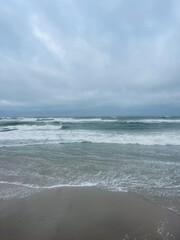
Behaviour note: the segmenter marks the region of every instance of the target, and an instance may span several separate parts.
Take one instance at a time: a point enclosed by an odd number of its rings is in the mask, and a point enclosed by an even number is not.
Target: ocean
[[[40,117],[28,118],[2,118],[0,120],[0,199],[20,198],[48,188],[55,188],[67,186],[95,186],[98,188],[113,191],[130,191],[139,193],[146,197],[151,199],[163,207],[167,207],[179,212],[180,200],[180,118],[176,117],[160,117],[156,118],[148,117],[82,117],[54,117],[44,118]]]

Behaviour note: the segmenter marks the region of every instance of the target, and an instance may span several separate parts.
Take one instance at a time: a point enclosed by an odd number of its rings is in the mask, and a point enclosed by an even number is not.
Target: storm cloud
[[[122,0],[37,0],[26,1],[20,0],[0,0],[0,115],[34,115],[49,114],[58,115],[108,115],[112,114],[121,115],[160,115],[179,115],[180,91],[180,6],[179,0],[152,0],[148,1]]]

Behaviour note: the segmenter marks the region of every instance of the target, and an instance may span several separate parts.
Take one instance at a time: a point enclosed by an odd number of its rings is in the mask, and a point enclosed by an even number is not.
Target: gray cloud
[[[6,1],[0,0],[0,73],[0,108],[1,114],[32,114],[43,113],[64,114],[68,113],[77,114],[130,114],[155,114],[179,114],[180,91],[179,68],[180,62],[179,58],[180,52],[179,44],[180,38],[180,19],[179,15],[180,5],[177,0],[166,0],[142,2],[121,0],[103,1],[66,0],[56,1],[43,0],[37,1]]]

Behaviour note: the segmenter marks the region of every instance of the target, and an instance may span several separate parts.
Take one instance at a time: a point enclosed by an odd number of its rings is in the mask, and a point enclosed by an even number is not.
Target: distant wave
[[[66,125],[62,125],[61,128],[61,129],[65,130],[66,129],[70,129],[70,127]]]
[[[107,123],[111,124],[115,123],[122,124],[149,124],[159,124],[163,123],[176,124],[180,124],[180,119],[169,118],[147,119],[132,119],[112,118],[15,118],[1,118],[0,121],[0,126],[6,126],[31,125],[29,126],[38,125],[61,125],[64,123],[72,123],[70,124],[77,123],[77,124],[84,123],[86,124],[91,123]]]
[[[18,130],[18,128],[2,128],[1,130],[0,128],[0,132],[6,132]]]
[[[180,123],[180,119],[143,119],[139,120],[128,120],[123,122],[130,123],[143,123],[150,124],[169,123]]]
[[[15,126],[28,125],[33,126],[31,125],[36,125],[38,124],[34,121],[0,121],[0,126],[5,126],[3,127],[10,126]]]
[[[31,119],[25,118],[27,119],[9,119],[3,120],[5,119],[0,119],[0,126],[5,126],[3,127],[10,126],[18,126],[25,125],[29,126],[38,125],[36,126],[45,125],[61,125],[64,123],[72,123],[70,124],[77,123],[88,123],[105,122],[109,123],[113,122],[117,122],[119,120],[111,119],[103,119],[99,118],[85,119],[67,118],[62,118],[42,119],[37,118],[39,119],[33,118],[35,119],[29,118]]]
[[[53,118],[37,118],[36,121],[53,121],[55,119]]]

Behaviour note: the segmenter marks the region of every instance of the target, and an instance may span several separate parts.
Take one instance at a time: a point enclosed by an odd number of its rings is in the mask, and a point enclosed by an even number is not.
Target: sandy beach
[[[56,240],[60,239],[77,240],[97,240],[135,239],[180,239],[180,216],[174,212],[156,206],[152,203],[139,195],[134,193],[121,193],[104,191],[93,187],[67,187],[65,188],[44,190],[43,191],[21,199],[1,200],[0,205],[0,239],[5,240]]]

